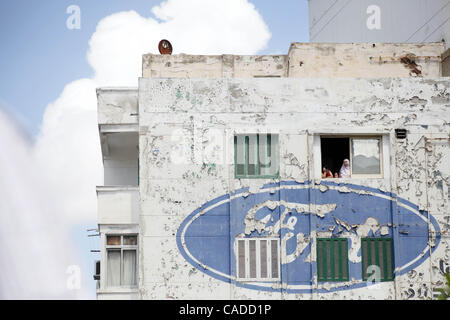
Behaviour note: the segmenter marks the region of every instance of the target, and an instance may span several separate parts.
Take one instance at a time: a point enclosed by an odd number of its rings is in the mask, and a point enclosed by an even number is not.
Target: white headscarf
[[[339,176],[342,178],[350,178],[351,176],[351,174],[350,163],[348,159],[344,159],[344,163],[346,161],[348,161],[349,165],[347,166],[343,163],[341,167],[339,172]]]

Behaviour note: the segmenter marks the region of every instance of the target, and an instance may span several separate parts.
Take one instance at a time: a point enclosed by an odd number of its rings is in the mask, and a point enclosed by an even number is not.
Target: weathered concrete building
[[[98,88],[98,119],[106,182],[98,188],[98,221],[102,244],[102,254],[98,292],[98,299],[369,299],[431,299],[433,289],[443,285],[443,272],[450,272],[449,151],[450,92],[442,57],[443,43],[417,44],[317,44],[293,43],[287,55],[243,56],[143,55],[143,76],[137,88]],[[334,177],[322,176],[328,169]],[[344,159],[349,159],[349,167],[343,166]]]

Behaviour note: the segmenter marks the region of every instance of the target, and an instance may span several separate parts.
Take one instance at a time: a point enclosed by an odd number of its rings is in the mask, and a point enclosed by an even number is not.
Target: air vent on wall
[[[407,135],[407,130],[405,129],[395,129],[396,138],[399,139],[405,139]]]

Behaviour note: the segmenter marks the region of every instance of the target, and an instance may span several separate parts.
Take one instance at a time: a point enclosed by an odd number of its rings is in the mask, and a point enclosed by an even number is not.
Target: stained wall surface
[[[260,78],[281,77],[304,78],[326,78],[347,77],[370,78],[415,77],[433,78],[442,76],[442,58],[445,48],[443,43],[414,44],[406,43],[304,43],[292,43],[287,55],[242,56],[238,55],[222,55],[210,56],[181,54],[177,55],[161,55],[149,54],[143,55],[143,78]]]
[[[197,69],[190,79],[162,78],[173,72],[179,56],[156,58],[172,63],[165,69],[158,69],[152,60],[144,68],[144,77],[139,80],[139,184],[140,202],[139,233],[139,294],[142,299],[331,299],[426,299],[431,297],[433,289],[443,285],[443,272],[450,271],[449,259],[450,247],[448,194],[450,182],[449,160],[450,108],[449,78],[392,78],[386,79],[324,78],[256,78],[240,79],[222,78],[221,56],[207,61],[208,69]],[[380,136],[383,174],[380,178],[321,179],[320,136]],[[279,179],[236,179],[234,170],[234,134],[266,133],[279,134]],[[280,279],[269,283],[236,280],[236,240],[269,235],[279,240]],[[361,280],[361,239],[369,236],[393,239],[396,278],[371,287]],[[342,283],[319,282],[317,278],[316,242],[318,238],[330,236],[348,238],[349,280]],[[408,130],[406,139],[397,139],[394,131],[399,128]],[[206,74],[213,74],[222,79],[198,79]]]

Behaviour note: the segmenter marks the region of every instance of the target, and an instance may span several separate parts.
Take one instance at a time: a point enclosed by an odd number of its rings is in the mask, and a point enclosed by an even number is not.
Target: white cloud
[[[174,51],[199,54],[241,53],[253,54],[265,47],[270,37],[268,29],[263,20],[252,4],[244,0],[197,0],[193,1],[177,0],[170,0],[153,8],[153,12],[160,21],[150,17],[146,19],[133,11],[116,13],[101,20],[90,40],[90,46],[87,58],[95,72],[93,79],[84,79],[73,82],[67,85],[58,99],[46,108],[42,126],[35,149],[38,158],[45,169],[46,175],[57,191],[64,208],[63,214],[69,219],[79,220],[96,218],[96,201],[95,186],[103,183],[103,174],[97,125],[95,88],[102,86],[137,86],[137,80],[141,73],[142,54],[150,52],[156,53],[159,40],[169,38],[174,47]]]
[[[43,124],[34,149],[35,156],[45,177],[46,182],[50,184],[55,200],[59,205],[59,214],[65,217],[66,221],[77,222],[96,218],[96,199],[95,186],[103,183],[102,161],[99,146],[100,145],[97,126],[95,81],[88,79],[81,79],[67,85],[58,99],[47,106],[43,119]]]
[[[174,48],[174,53],[205,54],[253,54],[260,50],[264,49],[271,35],[262,18],[252,5],[245,0],[195,0],[191,1],[179,0],[170,0],[153,8],[152,12],[158,20],[151,18],[145,18],[133,11],[116,13],[99,22],[96,33],[91,38],[88,60],[95,72],[95,79],[99,85],[137,85],[137,78],[141,72],[142,53],[158,53],[157,47],[160,40],[164,38],[170,40]]]
[[[89,296],[89,292],[83,290],[79,291],[68,291],[66,285],[66,266],[76,263],[78,258],[75,249],[69,238],[64,217],[57,215],[59,209],[56,197],[60,196],[46,183],[45,178],[33,158],[31,144],[27,137],[13,121],[0,108],[0,144],[4,152],[0,152],[0,246],[0,299],[55,299],[84,297]]]
[[[156,18],[146,18],[133,11],[116,13],[101,20],[89,43],[90,47],[87,58],[95,73],[93,79],[81,79],[67,85],[57,100],[47,106],[43,119],[42,126],[32,153],[26,154],[20,152],[13,154],[10,162],[0,163],[2,171],[14,164],[19,167],[31,165],[16,182],[21,185],[16,191],[27,190],[24,198],[10,198],[11,206],[16,205],[16,213],[10,223],[28,223],[20,217],[23,210],[34,211],[35,221],[42,221],[34,228],[38,230],[46,230],[48,239],[58,242],[58,238],[69,232],[70,226],[85,221],[96,221],[96,208],[95,185],[103,185],[103,172],[97,124],[97,111],[95,88],[102,86],[136,86],[138,78],[141,74],[142,53],[157,53],[158,41],[164,38],[169,39],[174,47],[174,53],[207,54],[253,54],[265,48],[270,38],[270,33],[262,18],[251,3],[245,0],[169,0],[151,9]],[[8,243],[9,247],[20,251],[24,238],[16,243],[11,239]],[[37,275],[41,272],[46,275],[44,262],[42,268],[35,270]],[[58,228],[47,228],[46,223],[57,224]],[[1,139],[0,144],[9,146],[11,142]],[[30,201],[26,207],[21,206],[22,201]],[[38,206],[34,201],[45,202]],[[14,143],[21,144],[21,140],[17,139]],[[35,189],[42,191],[33,195]],[[15,162],[21,158],[29,160]],[[33,179],[28,180],[28,175],[32,175]],[[85,270],[89,275],[93,270]],[[24,263],[18,259],[15,263]],[[37,246],[35,253],[40,252]],[[43,287],[42,294],[47,290]],[[1,229],[7,228],[8,223]],[[68,244],[62,240],[61,244]],[[53,258],[58,259],[57,254]]]

